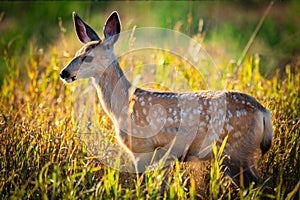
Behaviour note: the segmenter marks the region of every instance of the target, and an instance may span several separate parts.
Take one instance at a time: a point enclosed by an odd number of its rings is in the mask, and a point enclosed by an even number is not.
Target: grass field
[[[126,158],[125,153],[113,151],[119,148],[115,138],[112,123],[102,109],[97,100],[92,117],[94,130],[98,135],[99,140],[98,157],[96,157],[79,137],[81,131],[74,116],[74,93],[80,84],[64,85],[59,78],[59,73],[68,60],[62,56],[63,52],[72,52],[74,47],[70,49],[62,48],[55,42],[48,44],[47,53],[39,52],[39,45],[34,41],[28,45],[28,51],[22,51],[22,65],[16,53],[21,44],[8,49],[9,38],[1,44],[6,47],[1,49],[1,66],[6,72],[3,76],[0,100],[0,199],[7,199],[155,199],[159,198],[162,180],[169,169],[167,180],[169,189],[163,193],[165,199],[259,199],[263,197],[273,199],[300,199],[300,122],[299,118],[300,102],[300,78],[299,59],[285,65],[281,68],[274,68],[268,76],[261,73],[266,71],[260,56],[257,55],[254,49],[247,53],[240,65],[230,61],[225,57],[214,66],[221,72],[221,80],[211,75],[206,81],[220,83],[225,89],[242,91],[255,97],[271,111],[274,131],[272,147],[268,153],[257,162],[263,178],[262,185],[257,188],[237,188],[221,171],[222,156],[216,151],[214,160],[201,163],[185,163],[175,162],[170,168],[151,171],[138,175],[118,171]],[[173,76],[174,68],[188,80],[189,88],[194,91],[201,89],[206,89],[207,85],[191,67],[168,52],[154,51],[155,56],[151,62],[156,64],[157,68],[153,78],[153,87],[160,89],[169,88],[171,83],[168,79]],[[124,70],[131,69],[128,63],[134,63],[139,65],[139,57],[131,56],[122,56],[119,60]],[[57,26],[60,42],[72,40],[68,38],[70,33],[75,34],[71,29],[68,34],[64,32]],[[135,69],[133,75],[147,76],[147,71],[142,67]],[[205,45],[205,41],[201,40],[201,34],[192,31],[189,35]],[[99,158],[107,161],[114,160],[114,168],[99,162]],[[92,20],[91,24],[99,24]],[[163,57],[164,62],[157,58]]]

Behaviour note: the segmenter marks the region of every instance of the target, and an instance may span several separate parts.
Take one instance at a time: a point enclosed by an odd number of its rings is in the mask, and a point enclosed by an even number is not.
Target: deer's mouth
[[[64,78],[65,82],[70,83],[76,80],[77,80],[77,76],[72,76],[74,77],[65,78],[65,80]]]
[[[68,71],[64,70],[60,73],[60,78],[64,81],[68,83],[70,83],[76,80],[77,80],[77,75],[70,74]]]

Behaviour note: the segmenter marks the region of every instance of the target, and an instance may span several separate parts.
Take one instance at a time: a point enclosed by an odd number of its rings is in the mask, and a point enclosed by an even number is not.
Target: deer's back
[[[244,93],[225,91],[203,91],[195,93],[175,93],[146,91],[138,88],[130,98],[129,109],[130,123],[130,130],[133,137],[132,150],[136,152],[156,150],[156,148],[165,147],[176,136],[180,141],[177,145],[182,144],[183,148],[190,144],[190,154],[196,154],[203,158],[207,156],[207,152],[200,152],[205,148],[211,145],[215,139],[219,145],[228,134],[228,145],[239,145],[238,140],[244,140],[252,128],[254,133],[260,124],[260,113],[267,111],[264,107],[256,101],[256,99]],[[251,138],[256,138],[254,134]]]

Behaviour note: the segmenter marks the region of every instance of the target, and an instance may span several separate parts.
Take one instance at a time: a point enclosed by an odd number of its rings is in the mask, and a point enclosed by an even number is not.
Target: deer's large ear
[[[80,18],[77,14],[78,13],[73,12],[73,18],[76,32],[79,39],[82,43],[86,43],[92,41],[101,41],[100,37],[99,37],[95,31]]]
[[[113,45],[116,42],[119,36],[119,34],[121,30],[121,24],[120,22],[118,13],[115,10],[108,18],[104,26],[104,35],[106,39],[110,39]]]

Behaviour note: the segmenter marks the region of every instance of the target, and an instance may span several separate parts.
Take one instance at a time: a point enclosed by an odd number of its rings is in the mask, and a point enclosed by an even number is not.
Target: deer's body
[[[239,174],[241,168],[246,181],[256,181],[258,174],[256,167],[256,157],[260,148],[263,154],[270,148],[272,137],[272,125],[270,112],[261,105],[252,97],[244,93],[227,91],[202,91],[195,93],[170,93],[144,90],[133,86],[125,77],[113,53],[113,44],[117,41],[120,30],[120,24],[118,15],[115,11],[107,20],[104,30],[106,40],[102,41],[97,34],[74,13],[74,20],[76,29],[79,39],[85,44],[68,66],[61,72],[61,78],[68,82],[74,81],[78,78],[92,78],[102,106],[115,125],[118,141],[134,158],[137,163],[137,167],[140,172],[144,171],[147,165],[160,159],[168,152],[170,158],[178,158],[184,156],[186,160],[198,159],[203,161],[212,157],[211,145],[215,140],[219,146],[228,134],[228,140],[224,152],[230,158],[225,161],[229,169],[229,174],[233,177]]]

